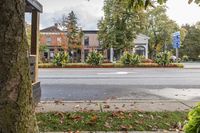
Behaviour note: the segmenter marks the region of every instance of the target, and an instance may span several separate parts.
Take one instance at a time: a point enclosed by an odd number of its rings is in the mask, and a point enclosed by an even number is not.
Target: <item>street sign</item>
[[[179,50],[181,42],[180,37],[180,32],[179,31],[174,33],[173,34],[173,40],[172,38],[173,44],[173,48],[176,49],[176,61],[178,61],[179,53],[178,48]]]
[[[172,38],[173,44],[173,48],[180,48],[181,41],[180,38],[180,32],[177,32],[173,33],[173,40]]]

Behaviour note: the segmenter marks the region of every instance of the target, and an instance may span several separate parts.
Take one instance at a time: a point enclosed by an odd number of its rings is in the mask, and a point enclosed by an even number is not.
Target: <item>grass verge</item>
[[[183,125],[185,121],[187,118],[187,112],[122,112],[118,111],[120,112],[82,112],[64,113],[60,113],[56,112],[52,113],[41,113],[37,114],[38,126],[39,124],[40,131],[47,132],[54,131],[58,132],[59,131],[94,131],[155,131],[159,129],[166,130],[182,130]]]

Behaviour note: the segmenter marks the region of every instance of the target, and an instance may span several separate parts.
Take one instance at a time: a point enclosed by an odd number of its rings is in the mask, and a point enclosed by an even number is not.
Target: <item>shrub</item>
[[[86,63],[87,63],[91,65],[97,66],[102,64],[103,63],[103,59],[104,59],[102,54],[96,51],[92,51],[94,52],[89,53],[88,58],[87,56]]]
[[[189,61],[189,57],[186,55],[185,55],[182,57],[182,61],[186,62]]]
[[[155,62],[160,65],[165,66],[169,64],[170,64],[170,59],[171,55],[170,52],[162,52],[156,55],[156,57]]]
[[[139,55],[132,54],[128,52],[125,52],[121,58],[122,59],[120,59],[122,64],[127,65],[136,65],[140,63],[141,61],[140,57],[139,56]]]
[[[69,55],[65,52],[59,52],[61,53],[56,53],[53,60],[53,64],[55,64],[57,66],[62,66],[62,67],[69,62]]]
[[[200,60],[200,54],[198,57],[198,60]]]
[[[189,111],[188,117],[189,121],[184,127],[184,129],[185,133],[200,133],[200,103],[195,107],[194,108],[190,113]]]

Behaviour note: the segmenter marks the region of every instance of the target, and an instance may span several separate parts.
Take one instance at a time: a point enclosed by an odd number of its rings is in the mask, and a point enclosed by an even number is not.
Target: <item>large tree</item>
[[[64,31],[66,31],[67,42],[69,54],[70,54],[72,58],[72,62],[74,62],[74,57],[75,53],[77,56],[76,60],[80,60],[81,48],[82,38],[83,34],[81,28],[79,28],[77,22],[77,18],[74,12],[72,11],[67,15],[69,16],[63,15],[63,17],[61,21],[61,27],[62,27]]]
[[[143,32],[150,37],[149,44],[149,56],[153,58],[154,58],[157,52],[165,51],[166,50],[170,50],[170,49],[172,45],[172,33],[173,33],[180,30],[178,26],[174,21],[170,20],[168,16],[166,14],[166,6],[159,6],[156,8],[151,8],[147,10],[146,17],[145,29]]]
[[[137,33],[141,27],[141,19],[140,15],[142,11],[136,11],[133,9],[128,9],[127,6],[127,2],[126,2],[119,0],[105,0],[104,3],[104,18],[99,22],[98,26],[99,30],[98,37],[101,43],[101,46],[106,49],[107,48],[111,48],[111,47],[118,51],[126,49],[128,49],[127,50],[134,47],[133,41],[136,36]]]
[[[28,43],[26,39],[25,28],[24,14],[25,10],[25,0],[0,0],[0,12],[1,16],[0,23],[0,133],[38,133],[38,129],[36,123],[34,112],[32,92],[32,87],[30,77],[28,57],[29,57],[28,52]]]
[[[180,55],[182,56],[187,55],[190,59],[194,60],[198,60],[200,55],[200,29],[199,30],[198,25],[189,26],[188,28],[188,25],[186,26],[183,26],[183,28],[185,27],[187,29],[187,33],[184,40],[183,39],[182,45],[180,49]]]
[[[132,8],[132,7],[136,9],[146,8],[150,6],[154,6],[153,7],[156,5],[165,3],[167,0],[125,0],[128,1],[129,7]],[[200,5],[200,0],[188,0],[188,2],[189,4],[193,2],[194,2],[199,5]]]

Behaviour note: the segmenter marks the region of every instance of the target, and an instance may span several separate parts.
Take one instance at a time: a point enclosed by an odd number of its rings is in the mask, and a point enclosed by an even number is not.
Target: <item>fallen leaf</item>
[[[120,128],[121,131],[128,131],[128,127],[123,125],[121,125]]]
[[[93,122],[97,122],[98,117],[96,115],[92,116],[92,117],[90,121]]]
[[[70,117],[72,120],[79,121],[83,119],[83,116],[78,115],[74,115]]]
[[[107,109],[111,107],[108,105],[104,105],[104,109],[105,107]]]
[[[62,100],[55,100],[54,103],[58,105],[58,104],[62,104],[63,103]]]
[[[107,122],[104,124],[104,127],[109,128],[111,128],[110,124]]]
[[[77,105],[73,107],[78,108],[81,107],[79,106],[81,105]]]
[[[151,117],[152,121],[154,118],[154,116],[152,114]]]
[[[141,114],[138,114],[139,117],[145,117]]]

